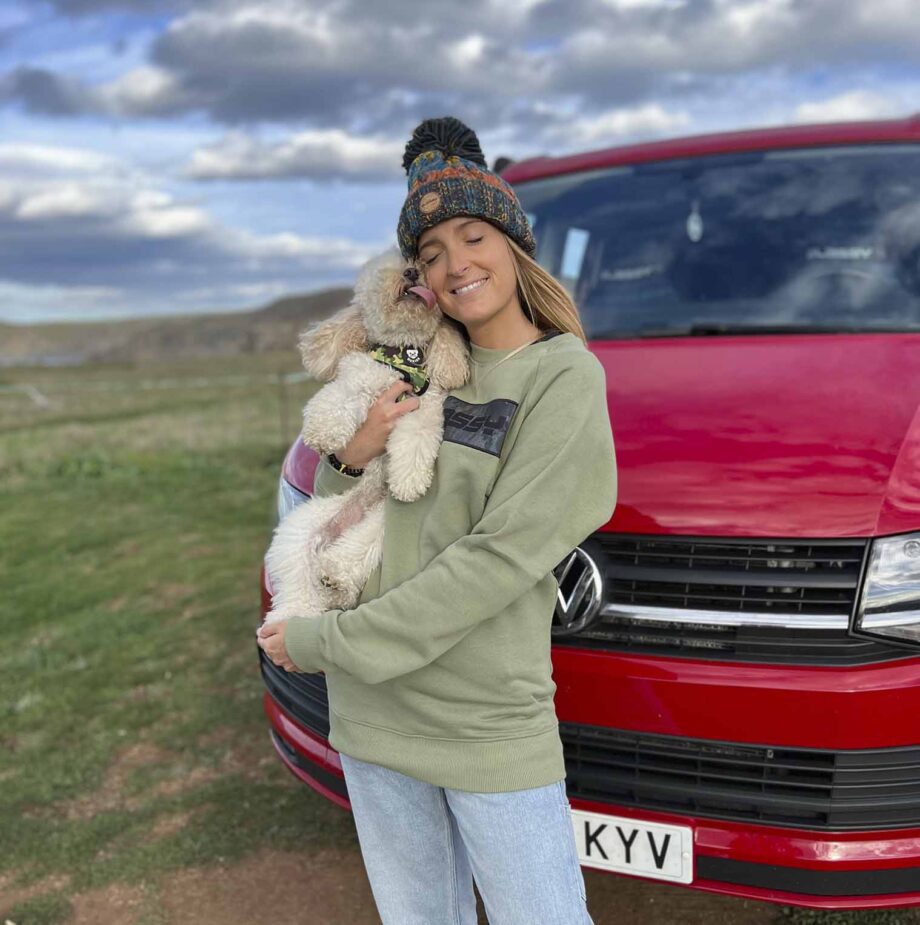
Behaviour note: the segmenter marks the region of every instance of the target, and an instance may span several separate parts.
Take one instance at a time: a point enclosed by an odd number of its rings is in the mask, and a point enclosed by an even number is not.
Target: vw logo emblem
[[[594,621],[600,609],[603,597],[603,583],[600,571],[592,558],[581,547],[577,547],[553,569],[558,585],[557,598],[551,631],[553,636],[568,636],[579,632]]]

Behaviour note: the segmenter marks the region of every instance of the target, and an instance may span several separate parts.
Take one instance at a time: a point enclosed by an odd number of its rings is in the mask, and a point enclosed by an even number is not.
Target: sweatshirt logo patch
[[[460,444],[498,456],[518,405],[515,401],[508,399],[495,399],[483,404],[477,404],[466,402],[449,394],[444,401],[444,427],[443,440]]]

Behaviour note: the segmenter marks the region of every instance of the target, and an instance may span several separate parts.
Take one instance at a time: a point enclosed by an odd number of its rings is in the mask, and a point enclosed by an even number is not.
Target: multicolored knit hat
[[[403,166],[408,175],[408,194],[401,211],[397,232],[400,249],[405,259],[417,257],[417,242],[422,231],[454,216],[467,215],[489,221],[510,236],[532,257],[535,250],[535,242],[530,224],[511,186],[488,168],[475,133],[455,117],[443,117],[423,121],[415,130],[405,149]]]

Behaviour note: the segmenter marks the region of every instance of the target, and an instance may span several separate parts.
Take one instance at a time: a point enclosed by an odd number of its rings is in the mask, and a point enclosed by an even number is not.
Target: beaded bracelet
[[[348,466],[339,460],[337,456],[333,453],[328,453],[327,458],[331,465],[338,471],[346,475],[356,477],[362,475],[365,470],[362,468],[357,468]]]

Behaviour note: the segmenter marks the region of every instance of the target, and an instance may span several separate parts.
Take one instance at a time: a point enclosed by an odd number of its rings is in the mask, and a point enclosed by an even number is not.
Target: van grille
[[[761,746],[646,734],[560,722],[560,735],[564,746],[568,796],[591,801],[697,816],[818,830],[849,831],[916,827],[920,822],[920,747],[837,751]]]
[[[564,751],[569,796],[602,803],[704,817],[819,830],[874,830],[920,826],[920,747],[843,751],[773,747],[634,733],[615,729],[560,722],[559,731]],[[324,675],[282,671],[259,649],[261,672],[269,694],[300,724],[327,741],[329,733],[327,688]]]
[[[819,665],[851,665],[913,657],[908,649],[847,634],[869,545],[865,539],[811,540],[698,538],[598,533],[581,545],[594,560],[603,576],[604,596],[599,618],[574,636],[553,636],[555,645],[707,659]]]

